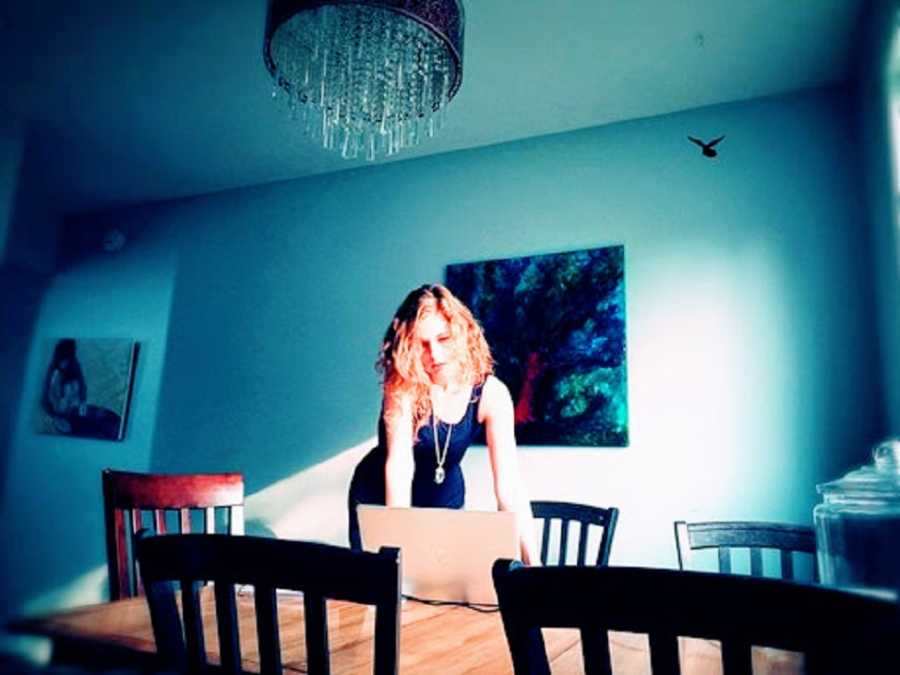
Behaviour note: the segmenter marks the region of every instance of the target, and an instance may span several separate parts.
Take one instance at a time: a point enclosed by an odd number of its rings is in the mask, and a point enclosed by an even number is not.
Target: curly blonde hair
[[[430,392],[431,380],[423,365],[423,348],[416,336],[420,320],[434,312],[439,312],[448,323],[451,341],[450,353],[459,365],[462,380],[473,385],[484,381],[493,371],[493,360],[482,329],[468,308],[445,287],[438,284],[426,284],[410,292],[396,312],[385,334],[375,368],[381,373],[385,403],[384,414],[387,419],[399,409],[399,401],[407,395],[412,402],[413,437],[432,415]]]

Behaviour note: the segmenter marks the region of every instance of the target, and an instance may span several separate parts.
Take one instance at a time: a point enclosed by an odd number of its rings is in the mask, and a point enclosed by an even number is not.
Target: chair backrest
[[[900,620],[898,603],[815,585],[739,575],[628,567],[565,567],[529,568],[508,560],[497,560],[492,571],[516,675],[550,674],[540,627],[580,628],[585,673],[611,673],[608,630],[648,634],[653,675],[680,674],[678,636],[685,636],[720,641],[723,675],[752,673],[751,648],[756,645],[803,653],[806,673],[895,673],[896,658],[881,660],[900,637]]]
[[[780,552],[781,578],[791,580],[795,579],[793,553],[809,554],[815,558],[816,550],[815,533],[813,527],[766,522],[733,521],[693,522],[676,521],[674,525],[679,568],[688,570],[691,560],[691,550],[717,549],[719,572],[732,573],[732,548],[749,548],[750,562],[750,575],[764,577],[762,549],[775,549]],[[813,559],[812,569],[813,580],[818,581],[818,570]]]
[[[378,553],[359,552],[333,545],[258,537],[194,534],[140,537],[137,549],[158,651],[167,667],[190,672],[203,671],[207,663],[199,593],[201,581],[213,581],[221,665],[225,673],[240,673],[242,662],[234,584],[253,585],[260,666],[262,675],[282,673],[276,588],[303,591],[303,596],[308,672],[313,675],[327,674],[330,669],[326,609],[326,597],[375,606],[375,675],[397,673],[400,621],[400,549],[383,547]],[[184,621],[179,617],[173,581],[180,582]]]
[[[602,530],[595,565],[607,565],[618,518],[618,509],[614,507],[606,508],[574,503],[551,501],[532,501],[533,516],[537,519],[543,519],[541,550],[540,558],[543,565],[548,565],[549,544],[551,537],[551,523],[555,520],[560,520],[560,533],[558,555],[558,565],[565,564],[568,545],[570,522],[580,522],[580,527],[576,565],[585,565],[587,560],[587,549],[590,526],[599,526]]]
[[[102,472],[102,478],[110,593],[112,600],[143,594],[131,544],[137,532],[145,528],[160,534],[167,533],[166,511],[178,511],[178,533],[190,533],[192,511],[202,510],[203,532],[210,533],[215,531],[216,509],[226,511],[228,532],[232,534],[243,534],[244,479],[241,473],[197,474],[148,474],[116,471],[108,468]],[[145,522],[144,514],[150,512],[149,524]]]

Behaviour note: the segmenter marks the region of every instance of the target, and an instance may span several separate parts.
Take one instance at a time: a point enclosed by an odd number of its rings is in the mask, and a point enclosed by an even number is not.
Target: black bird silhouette
[[[716,157],[718,153],[713,147],[723,140],[725,137],[724,135],[715,139],[708,143],[704,143],[702,140],[688,135],[688,139],[702,148],[702,154],[707,157]]]

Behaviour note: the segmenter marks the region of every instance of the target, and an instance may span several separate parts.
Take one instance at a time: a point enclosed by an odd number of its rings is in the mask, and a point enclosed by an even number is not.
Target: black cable
[[[486,603],[472,603],[460,601],[447,601],[426,599],[404,594],[403,593],[402,598],[409,600],[432,606],[457,606],[483,613],[494,613],[499,611],[499,606]]]

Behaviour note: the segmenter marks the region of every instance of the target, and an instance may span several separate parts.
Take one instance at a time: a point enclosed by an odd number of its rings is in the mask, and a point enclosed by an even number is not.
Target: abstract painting
[[[508,386],[514,400],[517,442],[528,445],[628,446],[628,426],[624,265],[624,246],[613,246],[570,252],[448,265],[445,284],[470,308],[483,328],[494,355],[496,376]]]
[[[42,385],[35,418],[36,430],[40,433],[75,436],[109,440],[123,440],[131,393],[138,348],[136,341],[124,339],[84,339],[60,338],[46,343],[42,360]]]

